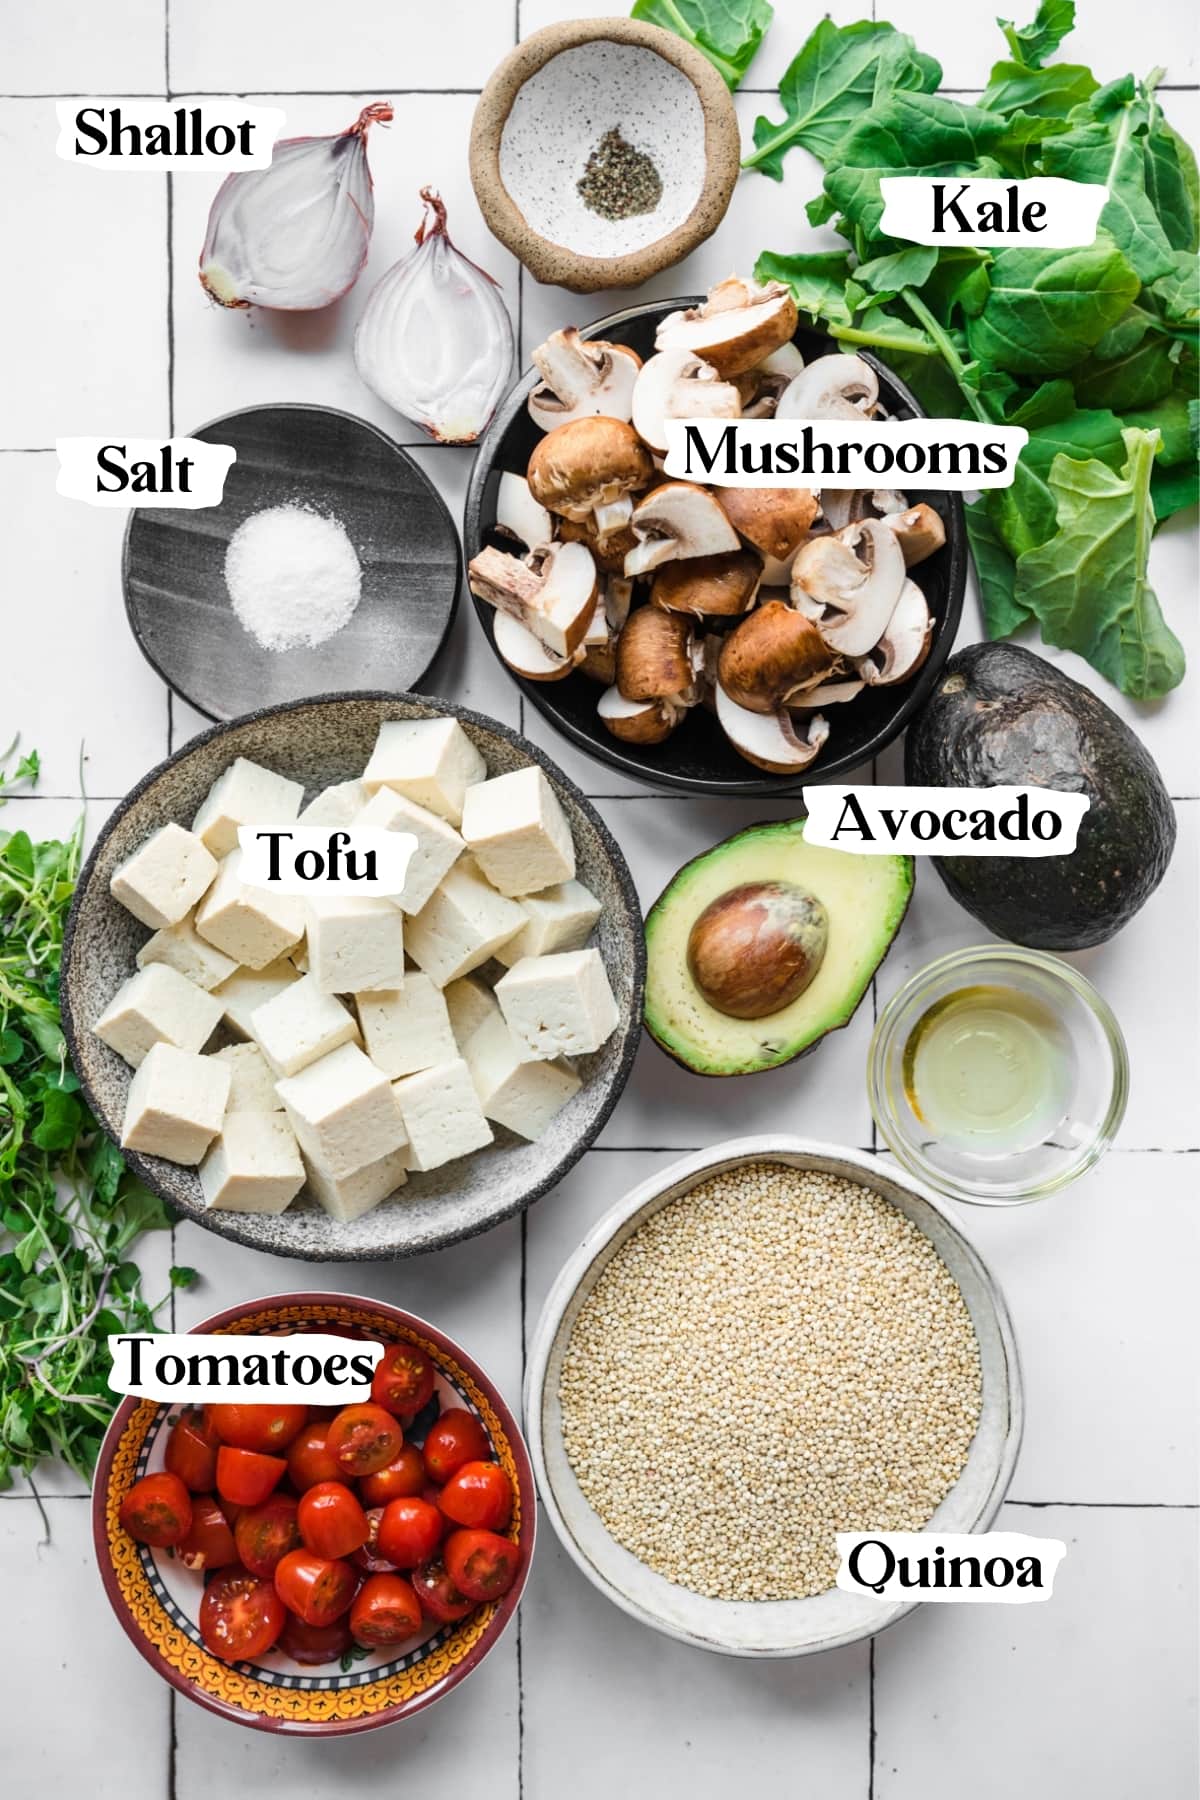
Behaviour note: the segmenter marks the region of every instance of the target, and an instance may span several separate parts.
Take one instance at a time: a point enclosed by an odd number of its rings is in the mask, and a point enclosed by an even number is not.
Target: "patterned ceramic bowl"
[[[531,1464],[516,1421],[494,1385],[460,1347],[425,1321],[383,1302],[339,1294],[295,1293],[247,1302],[203,1322],[195,1331],[284,1335],[303,1330],[347,1332],[378,1342],[417,1342],[437,1364],[437,1396],[443,1406],[466,1407],[480,1417],[497,1460],[512,1481],[516,1504],[509,1532],[523,1552],[516,1583],[502,1599],[481,1605],[458,1624],[430,1628],[401,1652],[355,1650],[338,1665],[306,1667],[273,1650],[259,1662],[224,1663],[204,1649],[197,1625],[204,1576],[184,1568],[169,1552],[136,1544],[119,1523],[121,1501],[138,1478],[163,1467],[172,1406],[130,1398],[120,1405],[102,1445],[93,1488],[93,1533],[98,1565],[117,1619],[139,1652],[177,1691],[223,1717],[260,1730],[298,1735],[340,1735],[372,1729],[418,1712],[446,1694],[480,1664],[516,1612],[533,1553],[536,1512]]]

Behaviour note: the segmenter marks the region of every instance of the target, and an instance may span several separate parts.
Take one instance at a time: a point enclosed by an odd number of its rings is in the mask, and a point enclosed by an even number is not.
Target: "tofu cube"
[[[347,827],[354,823],[366,800],[366,794],[361,781],[356,779],[328,786],[316,795],[297,815],[296,822],[300,826]]]
[[[496,983],[495,995],[511,1031],[530,1059],[543,1060],[585,1054],[599,1049],[616,1028],[620,1016],[602,960],[595,948],[522,959]]]
[[[515,902],[496,893],[470,858],[463,858],[452,868],[425,907],[407,922],[407,949],[420,968],[440,987],[480,966],[524,926],[526,916]]]
[[[369,794],[385,786],[416,802],[457,827],[461,823],[465,792],[472,785],[486,779],[486,761],[456,719],[449,718],[384,722],[362,779]]]
[[[343,1044],[358,1040],[358,1029],[352,1014],[338,999],[321,991],[311,974],[290,985],[255,1009],[252,1015],[253,1038],[278,1076],[292,1076]]]
[[[376,1066],[393,1079],[455,1059],[459,1053],[443,993],[426,974],[418,972],[407,975],[402,989],[355,995],[356,1005],[367,1053]]]
[[[195,914],[195,927],[200,936],[240,964],[254,970],[264,969],[303,937],[305,928],[305,902],[300,897],[249,885],[241,879],[242,852],[236,848],[223,860],[215,880]]]
[[[121,1138],[121,1146],[190,1166],[198,1165],[221,1128],[231,1084],[230,1070],[215,1057],[206,1057],[159,1042],[150,1049],[130,1083]]]
[[[230,1069],[231,1083],[226,1112],[266,1112],[283,1111],[276,1092],[276,1076],[257,1044],[247,1042],[228,1045],[213,1054]]]
[[[157,963],[171,967],[199,988],[210,991],[236,972],[239,964],[195,933],[193,918],[189,915],[172,926],[161,928],[152,935],[138,952],[136,960],[139,969]]]
[[[520,903],[528,919],[525,927],[497,952],[497,959],[510,967],[524,957],[542,955],[584,947],[602,909],[600,903],[583,884],[576,880],[570,880],[522,898]]]
[[[305,1183],[305,1172],[296,1139],[282,1111],[238,1111],[226,1114],[222,1130],[199,1167],[199,1179],[207,1209],[276,1215],[283,1212]]]
[[[414,1169],[426,1172],[493,1142],[493,1134],[483,1113],[468,1066],[461,1057],[400,1079],[393,1086],[409,1141],[409,1164]]]
[[[500,893],[513,898],[571,879],[575,873],[575,849],[569,824],[554,791],[541,768],[533,765],[471,786],[464,799],[462,834],[484,875]]]
[[[557,1062],[524,1060],[524,1048],[517,1043],[499,1011],[476,1030],[463,1052],[485,1116],[532,1142],[543,1134],[557,1113],[581,1088],[581,1079],[569,1068]]]
[[[172,822],[156,830],[147,841],[112,874],[109,892],[140,921],[156,931],[179,923],[200,900],[218,873],[216,858],[199,837]]]
[[[342,1223],[352,1222],[377,1206],[406,1183],[408,1150],[406,1144],[339,1178],[332,1177],[319,1163],[308,1157],[304,1158],[307,1177],[307,1189],[330,1216]]]
[[[301,978],[298,970],[288,958],[284,957],[260,970],[241,969],[214,990],[214,997],[222,1003],[224,1022],[243,1038],[253,1038],[252,1020],[254,1011]]]
[[[451,1027],[460,1052],[473,1033],[491,1016],[501,1017],[499,1008],[490,990],[475,976],[466,976],[449,983],[444,990]]]
[[[465,848],[461,835],[441,817],[388,788],[380,788],[364,806],[354,822],[359,826],[412,833],[417,842],[410,861],[403,890],[391,899],[404,913],[413,914],[421,910]]]
[[[166,1043],[182,1050],[199,1051],[219,1024],[223,1011],[220,1003],[173,968],[156,962],[125,981],[92,1029],[131,1066],[137,1069],[155,1043]]]
[[[238,757],[217,780],[193,820],[192,830],[217,858],[226,858],[238,848],[238,830],[241,825],[284,826],[296,820],[303,797],[303,786],[245,758]]]
[[[298,1073],[277,1083],[277,1090],[304,1153],[336,1181],[403,1146],[408,1136],[391,1084],[355,1044],[345,1044]]]
[[[307,951],[309,975],[320,991],[330,995],[394,989],[404,984],[404,917],[388,898],[356,897],[328,888],[310,894],[305,903],[308,910]]]

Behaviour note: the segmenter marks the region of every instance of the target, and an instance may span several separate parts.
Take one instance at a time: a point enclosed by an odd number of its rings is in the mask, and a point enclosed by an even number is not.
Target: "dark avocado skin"
[[[1106,942],[1130,921],[1161,881],[1172,855],[1177,830],[1173,808],[1156,765],[1134,732],[1091,692],[1030,651],[1009,643],[980,643],[952,655],[926,705],[908,729],[905,776],[908,784],[965,787],[1025,784],[1086,793],[1092,802],[1081,823],[1075,853],[1068,857],[934,858],[939,874],[952,896],[995,934],[1022,945],[1051,950],[1078,950]]]

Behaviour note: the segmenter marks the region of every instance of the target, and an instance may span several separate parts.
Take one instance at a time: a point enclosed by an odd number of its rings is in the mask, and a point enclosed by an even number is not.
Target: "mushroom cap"
[[[501,474],[497,497],[495,528],[499,532],[520,542],[528,549],[535,549],[549,543],[553,536],[553,525],[548,510],[535,499],[524,476],[507,471]]]
[[[608,505],[648,485],[654,474],[652,459],[629,423],[600,415],[583,417],[555,427],[537,445],[530,460],[527,479],[534,498],[555,513],[581,521],[598,506]]]
[[[878,401],[878,378],[873,368],[860,357],[846,353],[833,353],[817,359],[792,380],[779,398],[775,416],[780,419],[862,418],[870,415]]]
[[[818,713],[807,720],[804,737],[800,736],[787,712],[782,710],[767,714],[751,711],[736,704],[719,682],[716,689],[716,711],[718,720],[728,739],[740,755],[755,766],[772,773],[792,773],[802,770],[814,761],[829,734],[828,722]]]
[[[721,650],[718,668],[719,684],[737,706],[762,714],[774,713],[793,696],[815,686],[831,669],[835,659],[815,623],[782,601],[769,601],[750,612],[726,638]]]
[[[632,389],[642,359],[630,347],[602,340],[584,340],[575,326],[566,327],[553,333],[531,356],[543,379],[529,395],[528,408],[531,417],[544,431],[586,416],[602,415],[628,421],[631,415]]]
[[[718,555],[671,561],[662,565],[655,574],[650,597],[652,606],[669,612],[687,614],[702,618],[737,617],[747,612],[754,603],[762,573],[762,561],[753,551],[740,550]]]
[[[635,577],[672,559],[716,555],[740,549],[738,537],[712,491],[690,483],[668,480],[655,488],[636,506],[631,525],[639,542],[626,558],[624,573]]]
[[[923,502],[906,509],[883,514],[883,521],[896,536],[900,544],[906,567],[911,567],[923,561],[943,546],[946,540],[945,525],[939,513],[932,507]]]
[[[741,400],[737,387],[720,379],[715,368],[688,349],[668,349],[651,356],[641,368],[633,388],[631,418],[642,440],[658,455],[665,455],[667,449],[666,424],[668,420],[708,418],[738,418],[741,414]]]
[[[933,622],[924,593],[914,581],[906,579],[895,607],[882,636],[870,652],[855,659],[855,666],[863,681],[873,687],[897,684],[911,677],[925,661],[932,643]]]
[[[816,494],[803,487],[747,488],[728,487],[721,490],[719,500],[726,515],[743,539],[763,556],[786,562],[807,536],[819,509]]]
[[[794,605],[817,622],[824,641],[840,654],[852,658],[866,655],[879,641],[899,599],[905,578],[904,562],[898,538],[883,521],[865,517],[836,534],[814,537],[802,546],[793,565],[791,589]]]
[[[656,334],[656,350],[691,350],[713,366],[726,379],[749,370],[794,336],[798,321],[796,305],[788,287],[775,281],[762,286],[733,276],[712,289],[702,306],[673,313],[661,321]]]
[[[468,580],[472,593],[497,609],[510,614],[542,643],[551,656],[569,658],[582,642],[593,614],[597,590],[596,570],[590,554],[584,545],[555,542],[519,559],[486,545],[468,564]]]
[[[655,745],[666,740],[684,715],[684,711],[663,700],[633,701],[625,699],[616,686],[611,686],[601,696],[596,713],[610,733],[623,741],[641,745]]]
[[[505,664],[517,674],[531,681],[550,682],[562,679],[583,662],[584,652],[581,646],[570,657],[561,657],[551,652],[522,624],[511,614],[497,610],[493,620],[493,633],[495,646]]]
[[[692,630],[684,617],[647,606],[633,611],[617,639],[616,661],[617,685],[623,697],[631,701],[674,698],[690,698],[695,684],[695,672],[692,659]]]

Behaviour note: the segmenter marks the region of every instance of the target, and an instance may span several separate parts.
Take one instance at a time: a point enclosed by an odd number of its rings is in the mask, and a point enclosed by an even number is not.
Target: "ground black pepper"
[[[663,188],[659,172],[650,157],[627,142],[615,126],[604,134],[590,154],[577,187],[580,197],[589,210],[608,220],[621,220],[653,211],[661,200]]]

